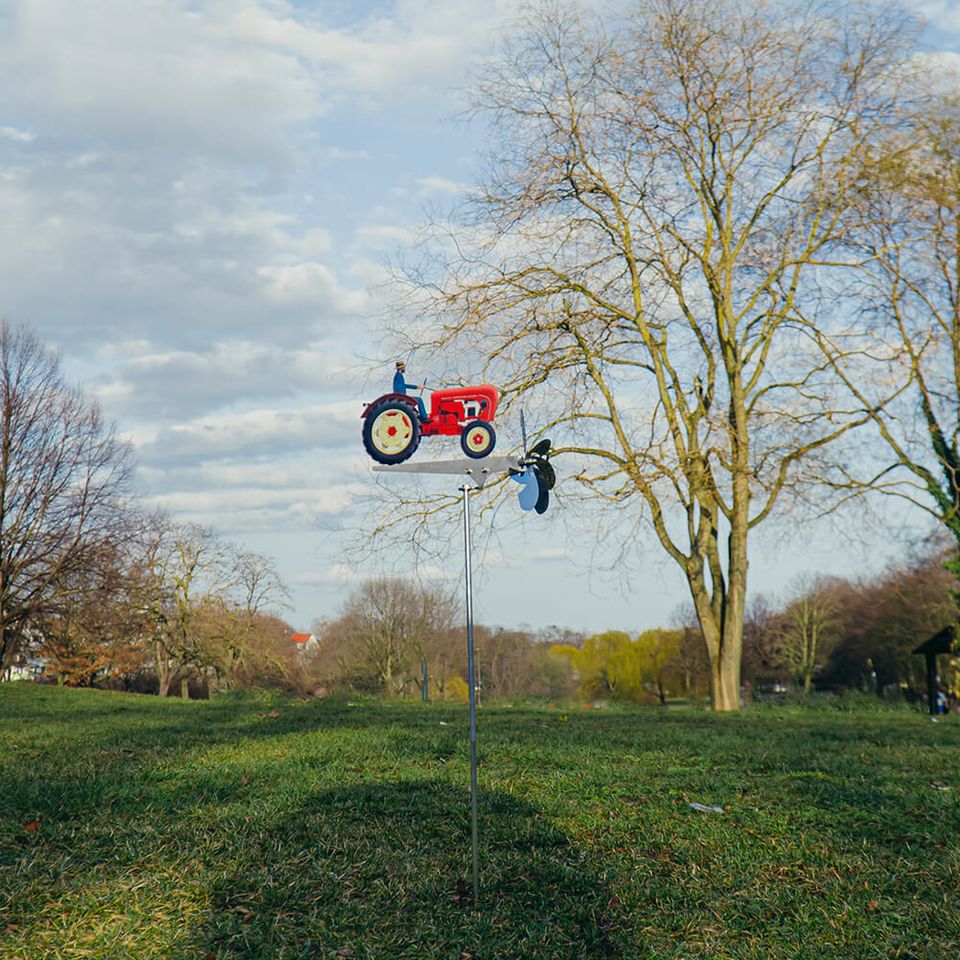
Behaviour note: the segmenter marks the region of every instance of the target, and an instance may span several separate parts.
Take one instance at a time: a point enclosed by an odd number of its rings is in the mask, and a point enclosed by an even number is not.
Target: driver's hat
[[[396,368],[398,369],[405,366],[405,362],[402,360],[397,360],[396,363]]]

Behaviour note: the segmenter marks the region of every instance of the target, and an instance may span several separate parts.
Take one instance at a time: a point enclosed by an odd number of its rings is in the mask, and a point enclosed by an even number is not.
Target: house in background
[[[28,647],[26,651],[18,653],[14,658],[13,662],[6,667],[0,674],[0,682],[22,680],[36,680],[44,674],[46,664],[46,660],[40,656],[36,650]]]
[[[291,633],[290,638],[301,658],[306,659],[313,655],[316,651],[318,644],[316,637],[311,633]]]

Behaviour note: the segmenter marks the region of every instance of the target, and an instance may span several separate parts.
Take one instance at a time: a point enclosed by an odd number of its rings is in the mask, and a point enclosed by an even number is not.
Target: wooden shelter
[[[956,638],[954,624],[946,627],[915,649],[912,653],[924,655],[926,660],[927,686],[929,709],[930,715],[937,715],[937,683],[938,675],[936,659],[938,655],[954,653]]]

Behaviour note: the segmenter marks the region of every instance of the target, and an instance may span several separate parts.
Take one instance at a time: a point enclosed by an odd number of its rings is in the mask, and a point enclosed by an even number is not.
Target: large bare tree
[[[1,322],[0,327],[0,672],[39,623],[55,612],[67,593],[85,588],[87,568],[95,566],[96,558],[126,536],[129,529],[123,507],[131,470],[128,448],[104,421],[97,407],[64,382],[57,356],[29,331]]]
[[[714,708],[738,709],[749,534],[791,493],[831,474],[831,445],[865,417],[835,401],[833,375],[796,320],[800,302],[810,314],[833,266],[867,141],[892,114],[894,71],[912,34],[907,17],[844,0],[758,4],[741,0],[638,0],[605,21],[566,2],[534,8],[512,31],[478,83],[478,111],[491,121],[489,175],[440,254],[411,275],[421,321],[409,326],[405,347],[450,355],[479,354],[509,405],[522,397],[549,425],[560,455],[570,455],[581,491],[612,509],[613,525],[633,534],[642,516],[686,579],[709,655]]]

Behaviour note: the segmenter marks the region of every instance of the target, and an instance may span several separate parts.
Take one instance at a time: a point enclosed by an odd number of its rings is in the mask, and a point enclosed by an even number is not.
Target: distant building
[[[35,680],[43,675],[47,661],[29,650],[17,654],[12,663],[7,666],[0,674],[0,682],[23,680]]]
[[[295,646],[300,656],[305,658],[310,656],[316,651],[318,644],[316,637],[311,633],[291,633],[289,637]]]

